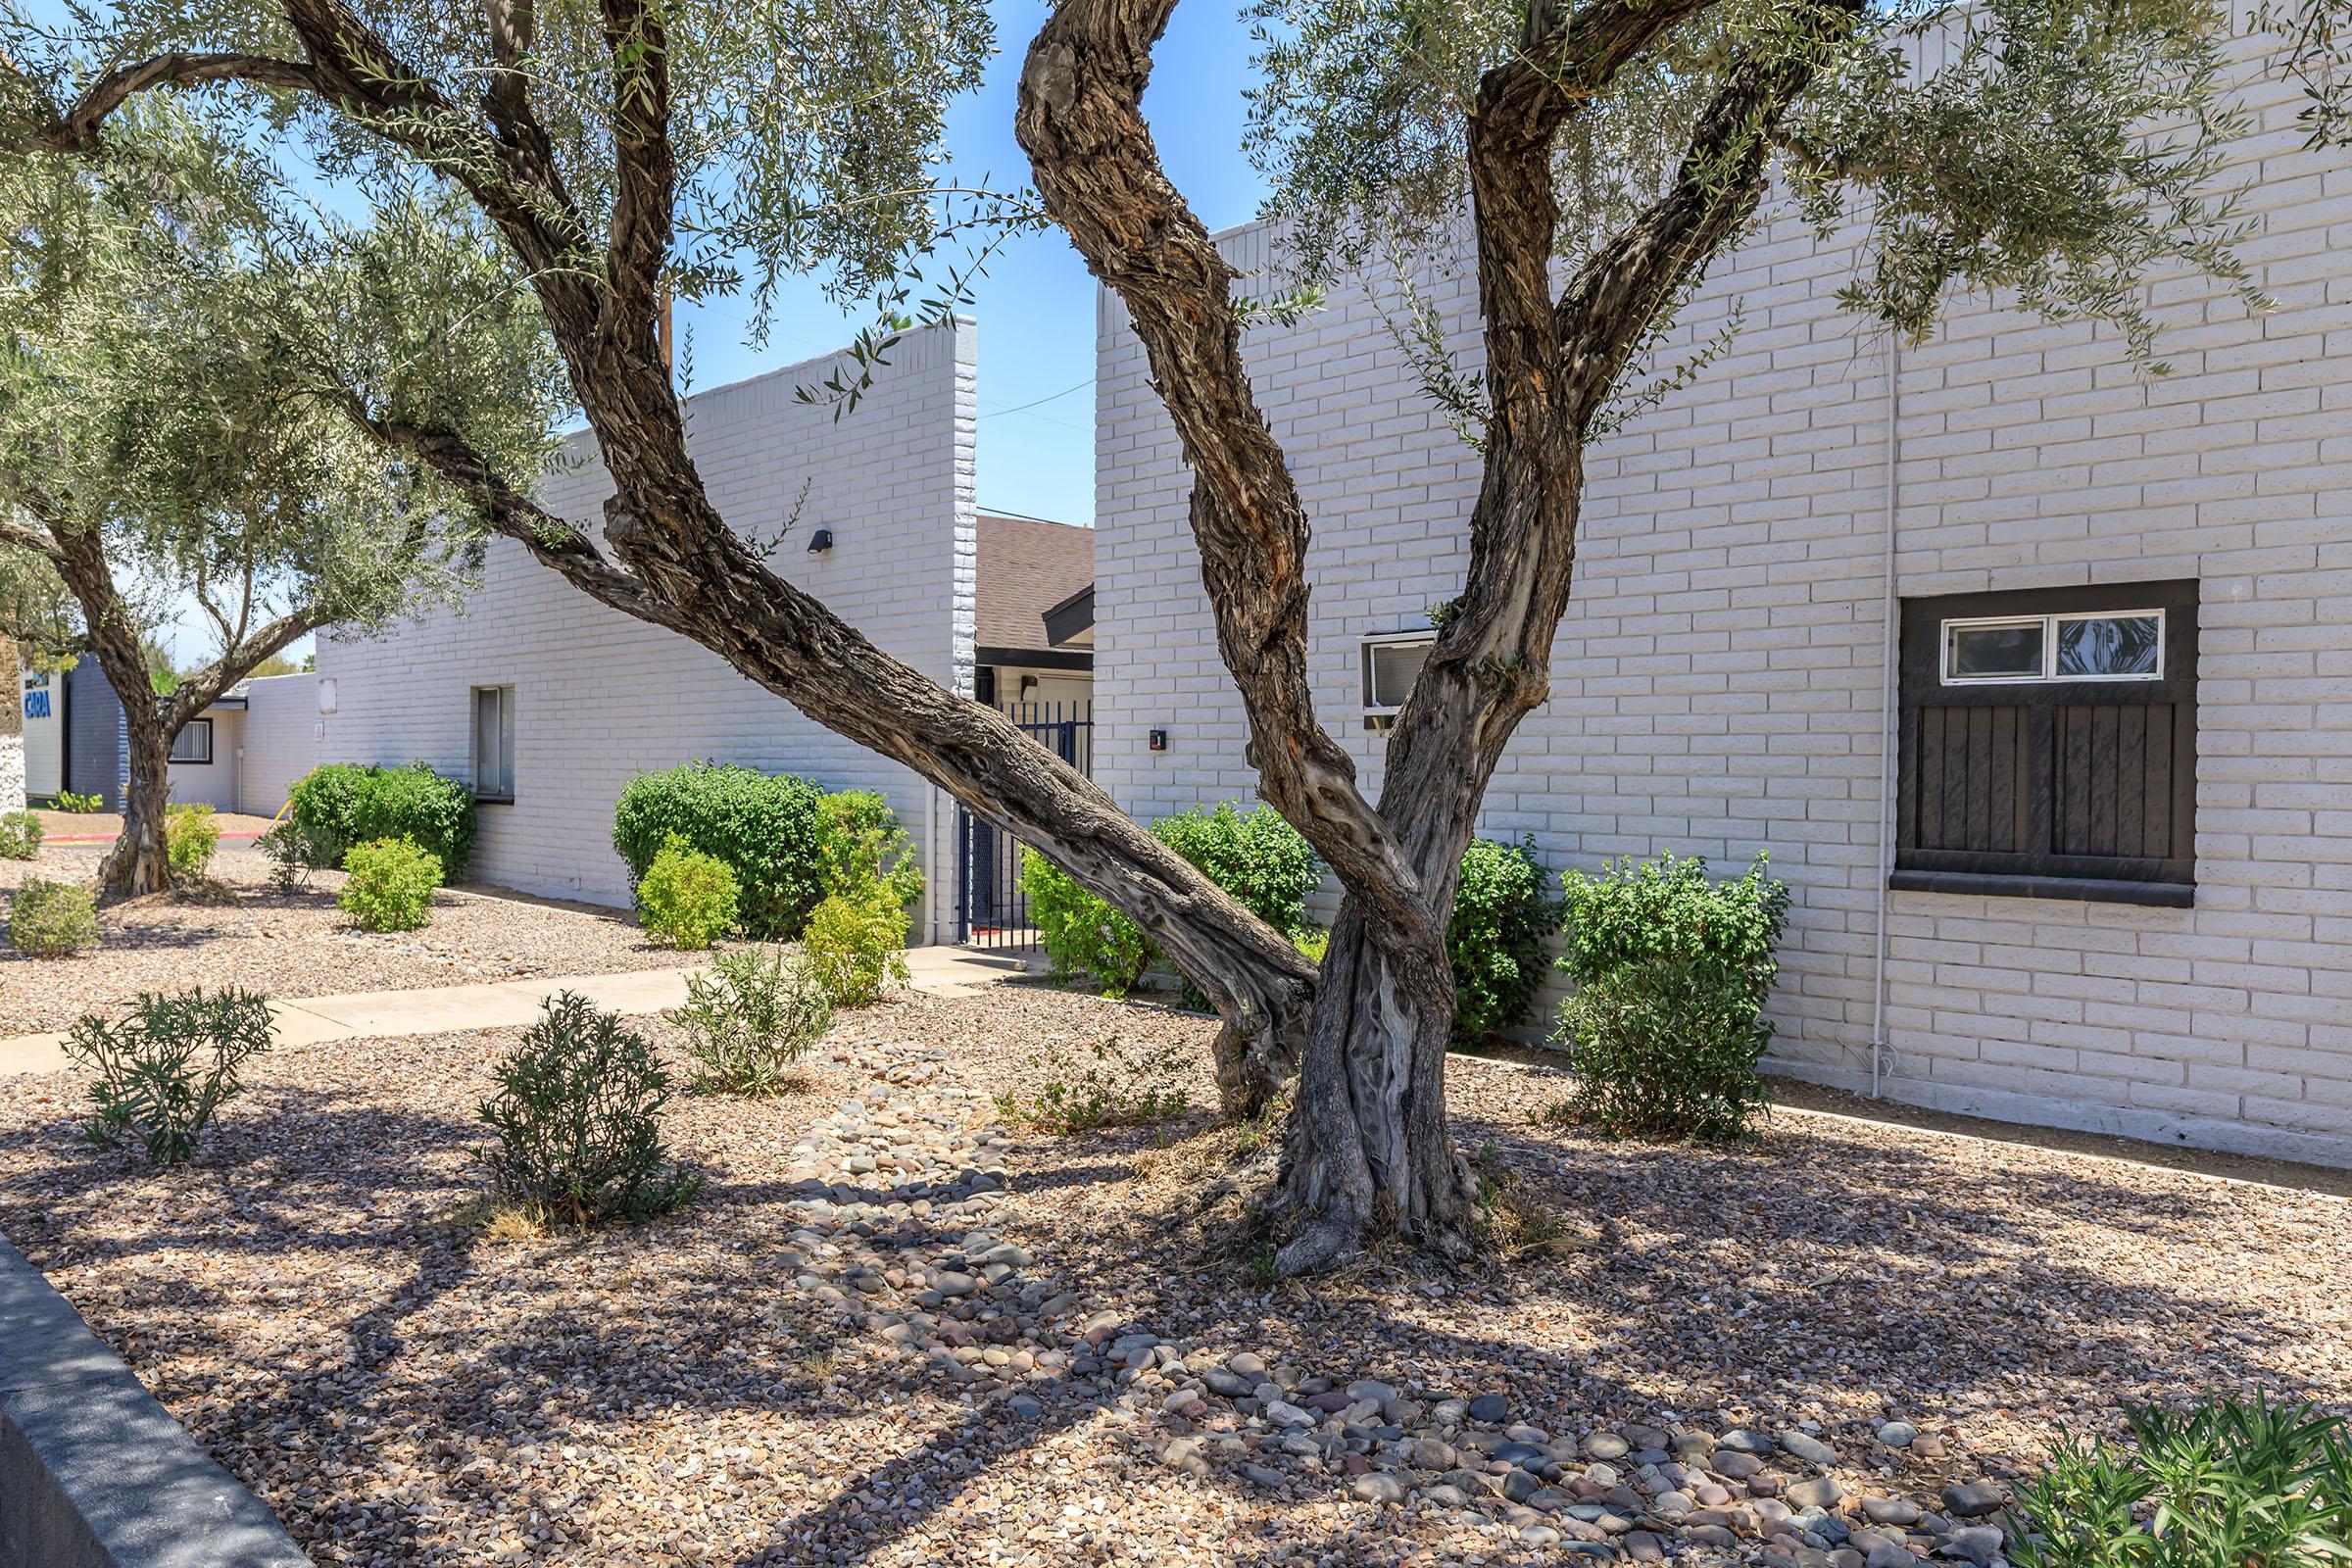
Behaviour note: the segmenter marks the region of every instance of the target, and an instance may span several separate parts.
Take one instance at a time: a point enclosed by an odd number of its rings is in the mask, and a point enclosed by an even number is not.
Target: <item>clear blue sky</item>
[[[995,259],[970,311],[979,323],[979,406],[978,497],[981,508],[1083,523],[1092,522],[1095,283],[1065,237],[1054,231],[1022,237]],[[1240,153],[1250,43],[1233,0],[1199,0],[1179,10],[1155,57],[1159,64],[1146,105],[1167,171],[1212,230],[1244,221],[1255,212],[1264,188]],[[812,285],[790,289],[766,346],[755,350],[744,339],[742,301],[682,313],[679,324],[691,333],[694,386],[715,386],[841,347],[859,323],[840,316]],[[979,94],[956,104],[949,124],[956,176],[1025,186],[1029,169],[1011,131],[1017,75],[1029,41],[1048,12],[1041,0],[997,0],[998,50]]]

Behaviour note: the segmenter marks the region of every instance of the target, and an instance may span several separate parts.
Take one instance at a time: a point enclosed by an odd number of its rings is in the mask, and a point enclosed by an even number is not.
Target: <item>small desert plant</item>
[[[237,1070],[245,1059],[271,1049],[274,1025],[264,998],[233,988],[209,993],[197,988],[176,995],[141,994],[118,1021],[87,1013],[74,1024],[62,1045],[67,1056],[97,1075],[90,1092],[97,1110],[84,1135],[94,1146],[115,1148],[126,1135],[139,1139],[155,1165],[183,1163],[220,1106],[241,1091]]]
[[[1087,1048],[1078,1058],[1056,1050],[1043,1063],[1055,1073],[1030,1098],[1007,1092],[997,1097],[998,1109],[1006,1120],[1064,1135],[1127,1126],[1155,1126],[1181,1117],[1189,1108],[1189,1096],[1181,1081],[1185,1064],[1170,1048],[1139,1054],[1122,1050],[1116,1034]]]
[[[911,920],[897,889],[886,883],[869,883],[862,889],[827,895],[810,915],[802,937],[802,950],[812,976],[827,999],[836,1006],[858,1006],[876,1001],[889,983],[905,983],[909,974],[903,953]]]
[[[346,882],[338,898],[338,906],[352,915],[361,928],[374,933],[418,929],[428,923],[431,894],[442,882],[442,863],[437,856],[407,839],[390,839],[353,846],[345,855]]]
[[[1773,1032],[1761,1011],[1778,969],[1773,955],[1789,905],[1787,886],[1767,874],[1763,856],[1741,877],[1713,883],[1702,859],[1666,857],[1654,862],[1606,862],[1598,876],[1573,872],[1565,878],[1567,942],[1561,963],[1578,987],[1562,1005],[1556,1039],[1567,1047],[1578,1078],[1575,1093],[1552,1113],[1592,1121],[1618,1134],[1725,1140],[1738,1137],[1767,1098],[1755,1066]]]
[[[40,819],[28,811],[13,811],[0,815],[0,859],[30,860],[35,858],[45,834]]]
[[[91,814],[100,811],[103,806],[103,798],[94,793],[83,794],[71,791],[60,791],[55,797],[56,808],[64,812],[75,814]]]
[[[703,950],[737,927],[740,889],[735,875],[721,859],[695,850],[684,837],[672,831],[637,885],[636,896],[642,926],[656,943],[680,950]]]
[[[486,1156],[496,1197],[582,1227],[610,1218],[640,1219],[682,1206],[700,1186],[701,1177],[676,1165],[662,1140],[659,1116],[672,1083],[646,1040],[575,993],[564,992],[547,1002],[541,1017],[495,1069],[500,1093],[479,1106],[478,1116],[497,1136]]]
[[[288,892],[307,882],[312,872],[340,865],[347,846],[329,832],[286,818],[262,835],[255,843],[271,862],[270,881],[279,892]]]
[[[220,829],[212,805],[199,803],[172,806],[168,809],[166,824],[167,856],[174,876],[191,879],[201,878],[208,872],[218,847]]]
[[[698,1065],[691,1087],[697,1090],[760,1096],[777,1093],[786,1086],[791,1068],[831,1026],[832,1005],[802,956],[775,950],[748,949],[717,956],[708,973],[688,976],[686,1003],[669,1016],[685,1032],[687,1049]]]
[[[1311,928],[1293,933],[1294,943],[1299,953],[1311,961],[1319,964],[1326,958],[1331,935],[1326,929]]]
[[[91,891],[75,884],[35,877],[27,879],[14,894],[9,924],[9,940],[18,953],[36,957],[59,956],[98,945],[100,937]]]
[[[2272,1402],[2258,1395],[2251,1402],[2214,1396],[2183,1414],[2149,1407],[2129,1409],[2132,1447],[2067,1440],[2059,1444],[2046,1470],[2019,1490],[2013,1511],[2026,1527],[2008,1553],[2021,1568],[2317,1568],[2352,1561],[2352,1433],[2341,1418],[2322,1415],[2308,1405]]]

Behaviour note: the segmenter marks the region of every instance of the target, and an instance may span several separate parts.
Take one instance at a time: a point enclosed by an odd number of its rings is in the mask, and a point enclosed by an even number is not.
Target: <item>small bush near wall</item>
[[[175,995],[141,994],[118,1021],[88,1013],[75,1023],[61,1047],[69,1058],[97,1076],[90,1092],[97,1110],[84,1135],[96,1147],[115,1147],[126,1137],[137,1138],[153,1163],[168,1166],[183,1162],[220,1105],[242,1091],[237,1069],[243,1061],[272,1048],[275,1024],[263,997],[231,987],[211,994],[197,988]]]
[[[2352,1427],[2308,1405],[2272,1403],[2258,1394],[2251,1402],[2214,1395],[2184,1413],[2139,1407],[2127,1411],[2132,1446],[2061,1439],[2045,1471],[2019,1489],[2010,1515],[2022,1524],[2007,1551],[2019,1568],[2308,1568],[2352,1560]]]
[[[656,943],[681,950],[702,951],[737,927],[740,890],[733,872],[720,859],[693,849],[681,835],[672,832],[637,886],[636,895],[642,927]]]
[[[21,954],[38,957],[61,956],[99,945],[100,938],[92,893],[81,886],[37,877],[28,879],[14,893],[8,935],[12,946]]]
[[[1761,1010],[1777,973],[1774,950],[1786,920],[1789,893],[1759,858],[1740,878],[1711,882],[1704,859],[1668,857],[1658,860],[1607,862],[1596,876],[1574,872],[1565,876],[1567,945],[1560,963],[1578,987],[1561,1008],[1557,1040],[1568,1048],[1579,1085],[1556,1112],[1629,1136],[1737,1138],[1767,1099],[1754,1065],[1772,1036]]]
[[[612,843],[628,868],[632,886],[642,881],[671,835],[676,834],[695,850],[717,858],[733,872],[739,887],[739,918],[748,936],[769,941],[798,935],[825,892],[822,791],[810,781],[791,775],[768,775],[741,765],[697,762],[632,779],[616,802]]]
[[[779,1093],[790,1084],[792,1068],[832,1025],[832,1006],[805,955],[790,955],[775,949],[747,949],[717,956],[708,972],[688,976],[686,1003],[668,1015],[683,1031],[697,1069],[691,1087],[701,1092],[764,1096]]]
[[[286,814],[314,854],[333,853],[339,864],[351,846],[404,837],[438,859],[442,877],[454,881],[463,878],[478,826],[471,790],[465,782],[437,775],[420,762],[392,768],[351,763],[324,763],[297,782],[290,791]]]
[[[207,875],[217,849],[220,831],[213,807],[209,803],[172,806],[167,812],[166,833],[167,857],[175,876],[192,879]]]
[[[1123,997],[1139,983],[1157,954],[1135,923],[1035,851],[1024,847],[1020,880],[1032,921],[1048,958],[1050,978],[1066,987],[1085,975],[1108,997]]]
[[[437,857],[408,839],[388,839],[353,846],[344,857],[347,878],[337,905],[364,929],[375,933],[417,929],[428,924],[431,895],[442,883],[442,866]]]
[[[896,888],[884,883],[870,883],[862,889],[828,895],[810,915],[802,937],[803,954],[817,984],[833,1005],[861,1006],[878,999],[888,983],[905,983],[909,974],[903,953],[911,918]]]
[[[662,1136],[659,1115],[672,1084],[648,1042],[575,993],[565,992],[546,1002],[542,1016],[495,1070],[500,1092],[479,1106],[478,1115],[497,1137],[486,1158],[497,1195],[556,1221],[586,1227],[610,1218],[640,1219],[674,1210],[688,1201],[701,1184],[700,1176],[673,1163]]]
[[[921,899],[926,884],[909,837],[881,794],[870,791],[838,791],[821,796],[819,845],[823,886],[827,893],[853,893],[874,883],[888,886],[909,909]]]
[[[30,860],[35,858],[44,837],[44,830],[39,819],[28,811],[14,811],[0,815],[0,858]]]
[[[1457,993],[1453,1034],[1456,1044],[1478,1045],[1527,1021],[1548,963],[1547,939],[1560,928],[1564,906],[1546,896],[1548,877],[1537,858],[1534,840],[1530,837],[1517,844],[1477,839],[1464,854],[1448,934],[1448,953]]]
[[[55,797],[56,808],[63,812],[74,814],[89,814],[99,812],[104,805],[102,797],[93,793],[86,794],[61,790]]]

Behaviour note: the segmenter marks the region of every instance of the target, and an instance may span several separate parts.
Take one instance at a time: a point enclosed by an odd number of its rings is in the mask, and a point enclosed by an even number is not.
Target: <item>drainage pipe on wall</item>
[[[1871,1034],[1871,1097],[1881,1098],[1884,1060],[1886,1054],[1886,1026],[1889,911],[1898,767],[1898,649],[1896,557],[1898,504],[1900,331],[1889,327],[1886,338],[1886,410],[1884,445],[1882,718],[1882,768],[1875,903],[1874,984]]]

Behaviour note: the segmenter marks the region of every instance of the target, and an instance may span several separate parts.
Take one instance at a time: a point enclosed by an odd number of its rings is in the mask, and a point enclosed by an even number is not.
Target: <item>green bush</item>
[[[437,858],[445,879],[463,878],[478,824],[471,790],[462,781],[437,775],[421,762],[392,768],[351,763],[322,764],[294,784],[285,814],[315,852],[332,851],[338,865],[352,845],[406,838]]]
[[[338,906],[353,916],[362,929],[373,932],[414,930],[428,924],[432,892],[442,884],[442,864],[434,854],[402,837],[355,845],[345,853],[346,882],[338,898]]]
[[[1048,958],[1050,978],[1065,986],[1086,974],[1107,997],[1123,997],[1138,984],[1157,955],[1139,926],[1032,849],[1023,848],[1020,882],[1027,901],[1029,916]]]
[[[1151,831],[1263,921],[1302,944],[1310,930],[1305,918],[1305,902],[1321,882],[1322,866],[1305,840],[1268,805],[1245,812],[1227,801],[1165,818],[1153,824]],[[1034,852],[1025,851],[1020,880],[1054,978],[1066,985],[1083,971],[1109,996],[1124,996],[1162,956],[1132,921]],[[1207,1000],[1189,977],[1183,977],[1185,1004],[1204,1007]]]
[[[30,860],[35,858],[44,837],[44,830],[39,818],[28,811],[14,811],[0,814],[0,858]]]
[[[1561,926],[1562,905],[1546,896],[1548,877],[1538,859],[1532,836],[1515,845],[1483,839],[1472,842],[1461,860],[1459,885],[1448,930],[1448,952],[1456,992],[1453,1037],[1457,1044],[1476,1045],[1523,1023],[1530,1014],[1547,964],[1546,941]]]
[[[631,779],[616,802],[612,843],[628,867],[632,885],[642,880],[672,834],[724,863],[738,880],[740,920],[747,935],[763,941],[796,937],[825,894],[825,810],[822,791],[808,780],[789,775],[767,775],[748,767],[703,761]]]
[[[97,1110],[84,1135],[94,1146],[115,1148],[126,1135],[138,1138],[155,1165],[175,1165],[185,1160],[220,1106],[242,1091],[237,1069],[245,1059],[271,1049],[275,1024],[263,997],[230,987],[211,994],[197,988],[176,995],[141,994],[118,1022],[85,1013],[62,1042],[67,1056],[97,1075],[90,1092]]]
[[[187,878],[200,878],[207,874],[216,852],[220,835],[220,828],[212,805],[199,803],[172,806],[167,809],[166,832],[167,857],[174,875]]]
[[[1718,1139],[1736,1138],[1767,1098],[1754,1067],[1772,1033],[1761,1012],[1778,970],[1773,952],[1786,921],[1788,889],[1769,874],[1762,855],[1740,878],[1711,882],[1704,859],[1667,856],[1657,861],[1605,863],[1597,875],[1571,872],[1564,878],[1567,942],[1561,964],[1578,988],[1562,1006],[1556,1039],[1567,1047],[1578,1077],[1575,1093],[1558,1110],[1625,1135]]]
[[[2126,1412],[2134,1443],[2129,1450],[2101,1443],[2060,1442],[2046,1470],[2018,1491],[2012,1512],[2026,1527],[2007,1552],[2019,1568],[2318,1568],[2352,1561],[2352,1433],[2342,1418],[2324,1415],[2307,1405],[2273,1403],[2258,1395],[2250,1403],[2214,1396],[2184,1414],[2138,1407]]]
[[[707,972],[688,976],[686,1003],[668,1015],[685,1033],[687,1050],[698,1065],[691,1087],[699,1091],[760,1096],[775,1094],[788,1084],[790,1069],[832,1025],[832,1006],[805,956],[770,949],[748,949],[719,956]]]
[[[56,808],[63,812],[74,814],[90,814],[99,812],[104,805],[102,797],[94,793],[78,793],[62,790],[55,796]]]
[[[904,983],[909,975],[903,954],[911,919],[896,889],[885,883],[870,883],[862,889],[828,895],[811,914],[802,936],[802,950],[814,981],[834,1006],[859,1006],[877,1000],[888,983]]]
[[[9,941],[20,954],[41,957],[59,956],[98,945],[100,938],[92,893],[78,885],[35,877],[27,879],[14,894],[9,924]]]
[[[270,879],[277,891],[288,892],[307,882],[312,871],[333,868],[340,863],[345,849],[340,841],[289,818],[280,820],[256,840],[257,846],[271,862]]]
[[[575,993],[564,992],[547,1002],[541,1017],[495,1069],[500,1092],[478,1107],[477,1115],[497,1136],[485,1157],[496,1193],[554,1219],[587,1227],[609,1218],[639,1219],[673,1210],[690,1200],[702,1178],[672,1162],[661,1134],[659,1116],[672,1083],[646,1040]]]
[[[925,881],[907,833],[900,826],[885,798],[873,791],[841,791],[821,795],[819,802],[819,851],[821,883],[826,893],[853,893],[876,882],[888,886],[903,905],[912,907],[924,893]]]
[[[636,898],[642,925],[655,943],[682,950],[707,950],[714,940],[736,929],[739,910],[739,888],[733,872],[716,858],[694,850],[682,836],[672,832],[637,886]]]

